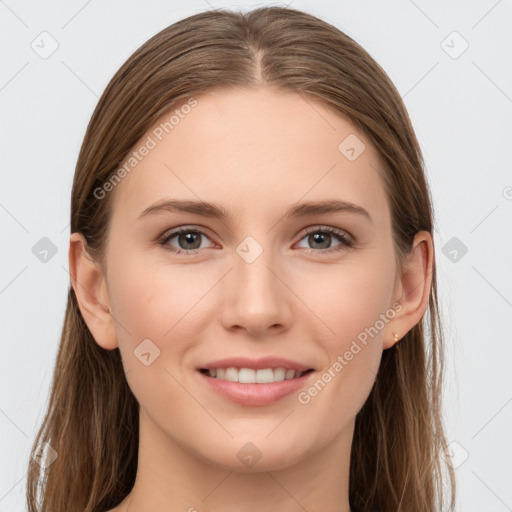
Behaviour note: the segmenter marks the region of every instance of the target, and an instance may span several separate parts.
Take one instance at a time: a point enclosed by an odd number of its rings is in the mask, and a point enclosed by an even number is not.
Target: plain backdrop
[[[337,26],[363,46],[387,72],[402,95],[424,153],[435,208],[437,265],[447,344],[445,418],[459,485],[459,512],[512,511],[512,446],[510,439],[512,420],[512,338],[510,334],[512,311],[512,6],[510,1],[364,1],[292,0],[290,6],[313,14]],[[1,227],[0,296],[1,319],[0,386],[0,512],[25,511],[26,472],[31,446],[46,407],[62,325],[69,282],[67,253],[69,236],[69,205],[74,168],[86,126],[101,93],[121,64],[144,42],[166,26],[182,18],[212,8],[249,9],[264,5],[287,5],[283,3],[226,2],[221,0],[167,1],[162,0],[120,1],[79,0],[48,2],[4,0],[0,2],[1,63],[0,68],[1,147],[0,223]],[[41,256],[41,246],[50,251]]]

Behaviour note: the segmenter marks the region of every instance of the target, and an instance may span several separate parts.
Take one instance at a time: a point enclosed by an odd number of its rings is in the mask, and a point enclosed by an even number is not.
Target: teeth
[[[238,371],[236,368],[232,368],[233,372],[232,372],[234,379],[225,379],[227,380],[231,380],[235,382],[246,383],[255,383],[256,381],[257,372],[254,369],[242,368]],[[273,380],[273,374],[272,374],[270,382],[274,381]]]
[[[207,373],[210,377],[214,377],[219,379],[234,382],[247,383],[271,383],[300,377],[304,372],[296,371],[292,369],[287,370],[281,367],[273,369],[271,368],[261,369],[257,370],[248,368],[240,368],[230,367],[228,368],[209,369]]]
[[[230,367],[225,370],[225,374],[224,379],[230,381],[234,382],[238,382],[239,374],[238,370],[236,368]]]
[[[269,369],[261,369],[254,372],[255,373],[255,377],[256,383],[271,383],[276,381],[274,374],[274,372],[272,369],[268,368]],[[240,369],[240,375],[241,378],[243,372],[244,372],[244,369]],[[240,383],[242,380],[240,377]]]
[[[285,379],[285,369],[283,368],[277,368],[273,370],[274,376],[275,381],[280,381]]]

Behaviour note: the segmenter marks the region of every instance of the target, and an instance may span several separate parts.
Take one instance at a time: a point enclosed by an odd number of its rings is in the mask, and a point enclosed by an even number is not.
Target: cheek
[[[115,316],[119,346],[128,383],[137,400],[143,408],[149,411],[161,411],[165,421],[169,421],[168,413],[162,409],[172,403],[174,407],[190,406],[190,401],[179,384],[182,380],[180,365],[186,354],[199,338],[194,330],[199,325],[200,299],[211,287],[200,273],[174,265],[166,265],[165,261],[156,263],[147,257],[139,256],[135,255],[124,259],[122,265],[116,265],[109,274],[109,281],[112,311]]]
[[[307,390],[300,403],[311,405],[321,417],[320,410],[327,405],[332,406],[340,421],[356,414],[363,405],[371,390],[378,370],[382,354],[382,329],[392,317],[389,313],[387,304],[392,276],[390,272],[386,273],[376,261],[368,259],[355,265],[340,267],[336,272],[331,268],[327,270],[325,276],[317,273],[314,280],[303,282],[300,294],[316,315],[311,318],[318,318],[321,322],[323,335],[317,339],[326,356],[326,363],[313,387]]]
[[[307,272],[302,272],[302,281],[295,284],[299,295],[308,309],[314,313],[313,318],[317,318],[325,328],[327,339],[332,339],[332,348],[343,349],[344,345],[375,324],[387,308],[392,280],[391,272],[387,271],[374,259],[369,257],[356,261],[354,260],[338,266],[328,265],[309,276]]]
[[[340,278],[329,287],[329,293],[319,294],[314,298],[317,314],[329,328],[328,334],[317,339],[325,354],[325,366],[318,372],[318,376],[298,396],[299,408],[308,425],[307,431],[318,433],[317,441],[327,443],[340,432],[340,429],[354,418],[367,400],[375,381],[382,355],[382,343],[380,314],[385,312],[384,306],[386,294],[379,287],[379,281],[368,275],[359,275],[352,273],[350,278]],[[337,284],[344,286],[333,290]]]
[[[134,343],[145,338],[154,339],[156,344],[163,344],[189,320],[189,313],[200,305],[198,303],[203,295],[208,292],[215,281],[206,279],[203,272],[193,271],[191,267],[167,264],[164,258],[157,260],[142,255],[124,259],[123,265],[116,266],[110,276],[110,282],[113,310],[120,322],[130,334],[130,339]],[[118,327],[119,334],[126,340],[126,332]]]

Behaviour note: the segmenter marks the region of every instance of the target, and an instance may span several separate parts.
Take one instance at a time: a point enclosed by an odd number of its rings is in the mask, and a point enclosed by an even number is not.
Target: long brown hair
[[[420,229],[433,233],[433,214],[422,153],[401,97],[385,72],[361,46],[334,26],[301,11],[278,7],[264,7],[245,13],[221,10],[203,12],[177,22],[152,37],[127,60],[108,84],[90,120],[77,161],[71,197],[71,232],[81,232],[87,240],[89,253],[102,264],[112,205],[112,193],[101,199],[93,192],[110,178],[132,148],[160,116],[188,98],[216,88],[269,86],[302,94],[304,98],[321,103],[352,122],[371,139],[383,161],[383,176],[392,216],[393,238],[398,264],[411,249],[414,236]],[[130,491],[135,481],[138,455],[138,404],[126,381],[119,350],[104,350],[96,343],[82,317],[71,285],[46,416],[33,443],[33,452],[49,445],[58,455],[46,468],[30,458],[27,488],[29,512],[102,512],[117,505]],[[434,265],[427,315],[396,345],[384,351],[376,381],[367,400],[357,416],[351,456],[349,499],[353,512],[397,511],[432,512],[444,508],[445,490],[451,491],[450,508],[455,506],[455,474],[449,461],[443,462],[447,447],[442,418],[443,342]]]

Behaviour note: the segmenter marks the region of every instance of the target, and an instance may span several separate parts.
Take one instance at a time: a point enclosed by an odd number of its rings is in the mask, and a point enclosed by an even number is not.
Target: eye
[[[180,228],[163,237],[160,241],[160,245],[164,246],[167,250],[179,254],[183,253],[194,254],[198,253],[201,248],[201,237],[206,237],[206,234],[201,231],[185,227],[184,228]],[[177,237],[178,248],[177,248],[169,244],[169,241],[176,237]]]
[[[307,239],[307,243],[312,245],[313,249],[307,248],[307,252],[311,253],[330,254],[334,252],[341,251],[353,246],[354,242],[350,236],[343,231],[335,228],[327,227],[314,227],[307,230],[304,237],[301,240]],[[339,245],[332,247],[326,247],[331,244],[333,237],[339,241]]]
[[[354,245],[353,239],[343,231],[335,228],[327,227],[314,227],[307,230],[301,241],[307,238],[307,243],[313,244],[313,248],[306,248],[306,252],[318,254],[329,254],[344,250]],[[190,255],[197,254],[202,249],[206,247],[201,244],[201,237],[209,238],[203,231],[187,227],[183,227],[164,235],[158,243],[166,249],[176,254],[186,253]],[[329,247],[334,237],[339,243],[337,246]],[[170,242],[175,237],[178,247],[173,246]],[[314,247],[318,245],[321,247]]]

